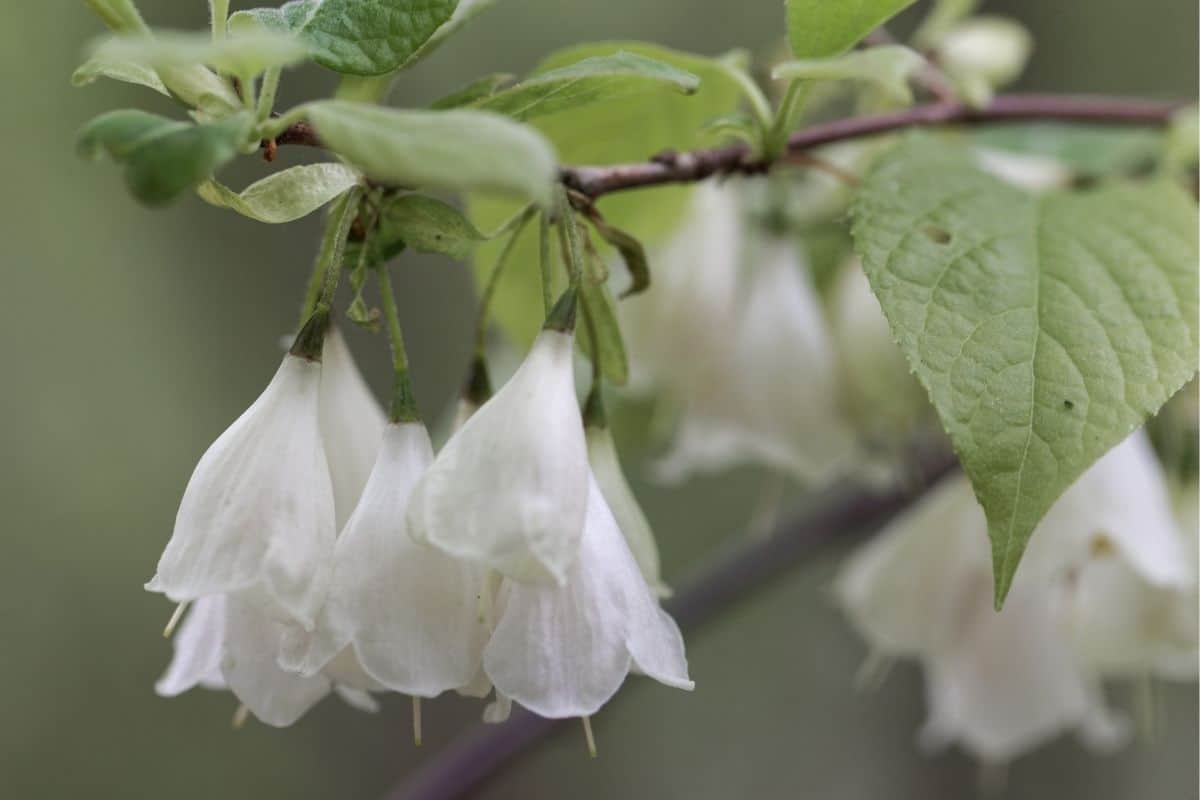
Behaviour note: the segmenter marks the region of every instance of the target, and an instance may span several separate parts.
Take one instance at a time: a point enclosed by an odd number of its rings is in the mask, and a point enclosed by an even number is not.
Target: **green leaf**
[[[474,107],[499,113],[521,120],[548,115],[599,102],[619,100],[655,87],[665,86],[686,94],[693,94],[699,87],[699,78],[693,74],[666,63],[624,50],[609,55],[589,57],[572,64],[542,72],[508,89],[494,93],[475,102]]]
[[[122,33],[145,32],[147,28],[135,4],[130,0],[84,0],[89,6],[98,14],[108,27],[115,31]]]
[[[198,186],[197,191],[200,197],[214,206],[229,208],[243,215],[264,223],[285,223],[301,218],[323,206],[358,182],[358,173],[343,164],[322,163],[293,167],[273,174],[252,184],[239,194],[214,180],[205,181]]]
[[[631,280],[630,285],[620,294],[623,298],[641,293],[649,287],[651,280],[649,265],[643,246],[634,236],[625,231],[610,224],[605,220],[597,216],[590,219],[592,225],[602,239],[617,250],[630,274]]]
[[[900,103],[911,104],[913,97],[907,81],[925,64],[925,60],[920,54],[903,45],[886,45],[853,52],[834,58],[810,59],[786,62],[775,67],[771,77],[778,79],[827,80],[855,80],[871,82],[877,86],[889,97]]]
[[[396,242],[401,248],[405,245],[419,252],[443,254],[459,260],[468,258],[476,245],[487,238],[456,208],[436,198],[417,194],[404,194],[392,200],[383,211],[375,236],[381,249],[386,251],[397,250]]]
[[[450,21],[459,3],[455,0],[294,0],[277,9],[263,8],[238,12],[230,18],[231,31],[254,22],[271,30],[295,32],[310,45],[314,59],[323,66],[338,72],[363,76],[385,74],[406,66],[435,44],[434,39]],[[440,36],[454,30],[456,24]]]
[[[793,54],[801,59],[820,58],[840,55],[848,50],[879,26],[911,4],[915,0],[786,0],[788,36]]]
[[[1096,126],[1041,122],[1021,125],[1003,125],[984,128],[974,134],[973,141],[982,146],[1024,154],[1032,154],[1054,158],[1086,176],[1103,176],[1124,172],[1153,164],[1158,157],[1163,139],[1162,132],[1141,128]]]
[[[516,77],[510,73],[492,73],[475,80],[449,94],[442,97],[430,104],[431,109],[447,109],[465,106],[492,95],[503,86],[512,82]]]
[[[101,115],[86,125],[79,135],[78,148],[82,156],[95,158],[104,153],[125,166],[125,178],[132,194],[146,205],[164,205],[186,190],[195,186],[236,155],[249,134],[253,120],[249,113],[241,113],[215,123],[194,125],[135,110],[118,110]]]
[[[1029,195],[975,169],[965,148],[915,136],[883,158],[863,184],[852,211],[855,246],[894,335],[933,402],[987,516],[992,544],[997,604],[1005,598],[1030,535],[1046,511],[1089,465],[1136,429],[1195,373],[1197,365],[1197,225],[1195,204],[1180,190],[1167,184],[1112,184],[1090,192]]]
[[[607,164],[642,160],[664,149],[686,150],[703,145],[705,124],[713,118],[736,110],[741,92],[724,65],[713,59],[638,42],[620,41],[575,46],[549,56],[536,71],[538,75],[592,58],[628,51],[696,75],[701,82],[698,92],[687,96],[671,85],[648,86],[644,92],[609,102],[600,102],[563,113],[537,117],[528,123],[552,141],[564,164]],[[531,342],[543,324],[536,225],[523,230],[491,304],[493,318],[520,346]],[[671,231],[686,207],[690,186],[666,186],[609,196],[599,203],[607,221],[650,245]],[[486,229],[499,224],[517,210],[516,204],[471,196],[470,217]],[[477,247],[475,265],[480,286],[497,256],[498,242]],[[561,281],[561,264],[554,271],[556,281]]]
[[[138,63],[99,58],[91,58],[75,70],[71,77],[71,84],[77,87],[89,85],[101,77],[144,86],[169,97],[169,92],[154,69]]]
[[[222,72],[250,79],[269,68],[291,66],[307,58],[307,48],[298,38],[286,33],[262,29],[216,40],[206,33],[161,32],[152,37],[140,35],[118,35],[101,40],[94,46],[92,57],[101,60],[139,64],[158,70],[165,68],[204,64]]]
[[[576,326],[580,349],[594,362],[599,359],[601,373],[612,384],[620,386],[627,382],[629,373],[628,361],[616,314],[615,302],[606,285],[588,280],[581,282],[579,298],[582,318]]]
[[[519,196],[547,205],[557,172],[553,148],[537,132],[494,113],[470,110],[430,111],[403,111],[358,103],[334,100],[308,104],[302,108],[324,143],[375,179],[410,187],[495,191]]]

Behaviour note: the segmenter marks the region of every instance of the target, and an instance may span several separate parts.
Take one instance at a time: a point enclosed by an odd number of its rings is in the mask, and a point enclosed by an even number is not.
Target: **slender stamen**
[[[585,715],[580,718],[584,729],[587,747],[590,758],[597,758],[597,750],[592,728],[590,720],[590,716]]]
[[[239,730],[245,726],[249,716],[249,708],[244,704],[240,704],[235,711],[231,721],[232,729]]]
[[[413,695],[412,700],[412,718],[414,742],[415,746],[420,747],[423,741],[422,732],[421,703],[421,697]]]
[[[170,638],[174,632],[188,606],[190,601],[184,601],[177,605],[163,631],[163,638]]]

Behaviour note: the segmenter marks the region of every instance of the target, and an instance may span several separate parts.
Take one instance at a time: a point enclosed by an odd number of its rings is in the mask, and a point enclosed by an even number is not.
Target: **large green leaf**
[[[690,95],[699,88],[699,79],[693,74],[666,63],[625,51],[619,51],[609,55],[589,57],[572,64],[542,72],[512,87],[475,101],[473,107],[497,112],[521,120],[548,115],[599,102],[619,100],[646,90],[664,86]]]
[[[252,126],[252,115],[243,112],[214,123],[195,125],[136,110],[119,110],[100,115],[83,128],[78,139],[78,150],[86,157],[95,158],[104,153],[125,166],[125,179],[133,195],[146,205],[164,205],[183,192],[195,186],[237,155]]]
[[[197,190],[201,198],[212,205],[228,208],[260,222],[276,224],[296,220],[316,210],[358,183],[359,173],[344,165],[333,162],[297,166],[275,173],[252,184],[238,194],[214,180],[202,182]]]
[[[496,191],[547,204],[558,171],[552,146],[534,130],[494,113],[472,110],[424,111],[387,109],[369,104],[334,100],[308,104],[302,109],[325,144],[375,179],[409,187]]]
[[[793,54],[798,58],[819,58],[839,55],[852,47],[874,29],[911,4],[915,0],[786,0],[788,34]]]
[[[997,603],[1004,599],[1032,531],[1056,499],[1085,469],[1147,419],[1195,373],[1197,364],[1197,209],[1184,193],[1170,184],[1113,184],[1089,192],[1029,195],[975,169],[964,149],[916,136],[887,155],[864,181],[852,211],[855,246],[896,338],[929,393],[987,516],[992,543]]]
[[[712,59],[630,40],[580,45],[552,54],[534,72],[541,75],[592,58],[612,56],[621,52],[632,53],[698,76],[701,85],[695,93],[687,96],[670,83],[649,84],[637,94],[535,118],[529,124],[544,134],[554,145],[564,164],[603,164],[643,160],[665,149],[685,150],[703,145],[703,129],[711,119],[736,110],[741,94],[725,67]],[[528,226],[521,234],[493,298],[493,318],[518,345],[530,343],[543,323],[536,226]],[[689,187],[669,186],[613,195],[602,199],[599,204],[609,222],[651,246],[675,226],[686,206]],[[472,196],[470,206],[473,218],[486,228],[498,225],[517,210],[516,204]],[[476,273],[481,286],[502,245],[490,242],[476,249]],[[556,246],[550,250],[559,290],[565,284]]]
[[[380,75],[394,71],[409,63],[424,50],[458,26],[450,21],[459,0],[294,0],[278,8],[260,8],[238,12],[230,18],[230,29],[235,30],[256,23],[272,30],[295,32],[310,45],[314,60],[333,71],[355,75]]]

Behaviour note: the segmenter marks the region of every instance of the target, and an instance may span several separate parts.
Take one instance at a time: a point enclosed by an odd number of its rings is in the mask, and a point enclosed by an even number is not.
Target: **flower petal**
[[[691,689],[681,638],[669,617],[661,613],[593,478],[589,482],[588,513],[578,560],[571,568],[565,587],[507,583],[507,594],[498,624],[484,653],[484,667],[498,691],[542,716],[557,718],[594,714],[619,688],[635,659],[641,671],[669,685]]]
[[[155,685],[156,693],[164,697],[176,696],[198,685],[210,689],[222,689],[226,688],[220,668],[224,633],[225,604],[223,596],[215,595],[198,599],[192,605],[173,639],[174,654],[167,670]]]
[[[288,354],[265,392],[204,454],[191,477],[177,515],[174,533],[160,560],[157,573],[146,588],[164,593],[177,602],[244,589],[264,581],[278,604],[308,626],[327,589],[328,563],[335,537],[333,494],[317,421],[320,365]]]
[[[333,487],[338,531],[342,529],[356,506],[372,469],[386,419],[383,411],[358,369],[342,334],[336,327],[331,327],[326,336],[322,359],[323,364],[320,388],[320,427]]]
[[[478,619],[478,593],[483,583],[483,570],[405,536],[404,519],[412,489],[434,458],[427,430],[419,422],[386,425],[376,463],[361,499],[336,546],[331,591],[302,667],[308,674],[322,669],[332,677],[355,686],[354,682],[330,672],[330,661],[349,644],[366,674],[388,688],[410,695],[428,697],[470,684],[477,675],[488,630]]]
[[[410,534],[418,541],[428,543],[457,558],[478,562],[519,581],[562,582],[578,550],[587,497],[587,457],[573,377],[573,336],[554,331],[542,331],[518,371],[491,400],[484,404],[448,442],[412,493],[408,517]]]
[[[976,591],[969,601],[970,622],[950,648],[925,659],[930,713],[922,738],[928,746],[956,741],[980,759],[991,762],[1008,761],[1070,729],[1091,730],[1087,727],[1107,712],[1091,678],[1082,671],[1060,632],[1048,589],[1029,585],[1014,588],[1001,612],[992,611],[990,574],[984,569],[975,574]]]
[[[876,651],[890,655],[915,655],[935,651],[961,634],[966,619],[962,611],[975,590],[972,581],[975,572],[988,567],[990,556],[987,541],[986,520],[964,475],[947,477],[852,555],[842,568],[835,584],[835,594],[851,621]]]
[[[281,624],[275,619],[279,611],[261,591],[251,591],[228,596],[226,602],[225,644],[222,671],[229,687],[260,721],[276,727],[290,726],[330,691],[332,683],[324,676],[303,677],[281,670],[276,661]]]
[[[623,473],[611,432],[607,427],[589,426],[586,430],[589,462],[594,476],[645,579],[659,597],[670,596],[671,591],[661,579],[659,551],[653,532]]]
[[[1162,586],[1187,586],[1193,582],[1193,569],[1174,517],[1164,474],[1145,432],[1139,430],[1111,450],[1083,474],[1052,507],[1035,532],[1024,560],[1030,566],[1027,571],[1045,574],[1081,565],[1093,555],[1101,544],[1111,544],[1130,565],[1150,583]]]

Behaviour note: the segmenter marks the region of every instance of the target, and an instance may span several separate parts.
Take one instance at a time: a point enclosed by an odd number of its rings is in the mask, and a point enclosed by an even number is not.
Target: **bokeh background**
[[[232,697],[200,690],[167,702],[150,688],[171,654],[159,633],[171,607],[142,589],[169,534],[184,483],[204,447],[259,393],[279,361],[278,338],[292,326],[318,233],[316,217],[271,228],[188,199],[164,211],[136,206],[111,165],[84,163],[73,154],[73,134],[86,119],[108,108],[141,105],[170,114],[168,102],[137,88],[107,82],[72,90],[67,79],[100,23],[80,2],[11,3],[0,33],[3,97],[0,211],[0,336],[5,350],[0,385],[0,798],[375,798],[476,720],[479,706],[452,697],[426,705],[426,746],[412,747],[406,701],[389,697],[382,714],[369,718],[329,699],[291,730],[254,725],[231,732]],[[696,694],[688,696],[636,678],[594,721],[602,757],[588,761],[578,727],[570,725],[494,779],[480,798],[961,798],[976,793],[977,768],[961,754],[924,758],[914,740],[923,712],[919,673],[901,664],[877,692],[855,692],[850,678],[865,652],[828,601],[828,582],[843,552],[835,548],[786,579],[764,588],[688,640]],[[609,0],[603,3],[505,0],[400,81],[391,101],[417,105],[481,74],[501,70],[521,73],[557,46],[606,38],[642,38],[708,54],[741,45],[770,50],[783,34],[779,0]],[[1039,45],[1022,88],[1197,96],[1197,7],[1181,0],[1020,0],[989,5],[1030,25]],[[1067,738],[1015,763],[1001,796],[1016,798],[1184,798],[1197,796],[1197,694],[1194,686],[1166,687],[1152,733],[1113,758],[1094,757]],[[452,397],[466,363],[473,288],[466,267],[440,258],[414,258],[397,271],[419,398],[428,417],[436,419]],[[741,531],[754,503],[756,474],[742,474],[671,490],[636,482],[661,541],[668,580],[677,582]],[[151,23],[196,28],[207,24],[204,0],[141,0]],[[384,341],[352,331],[352,346],[380,395],[388,379]],[[331,76],[311,68],[287,74],[282,100],[287,103],[332,89]],[[249,162],[233,171],[234,185],[265,172]]]

